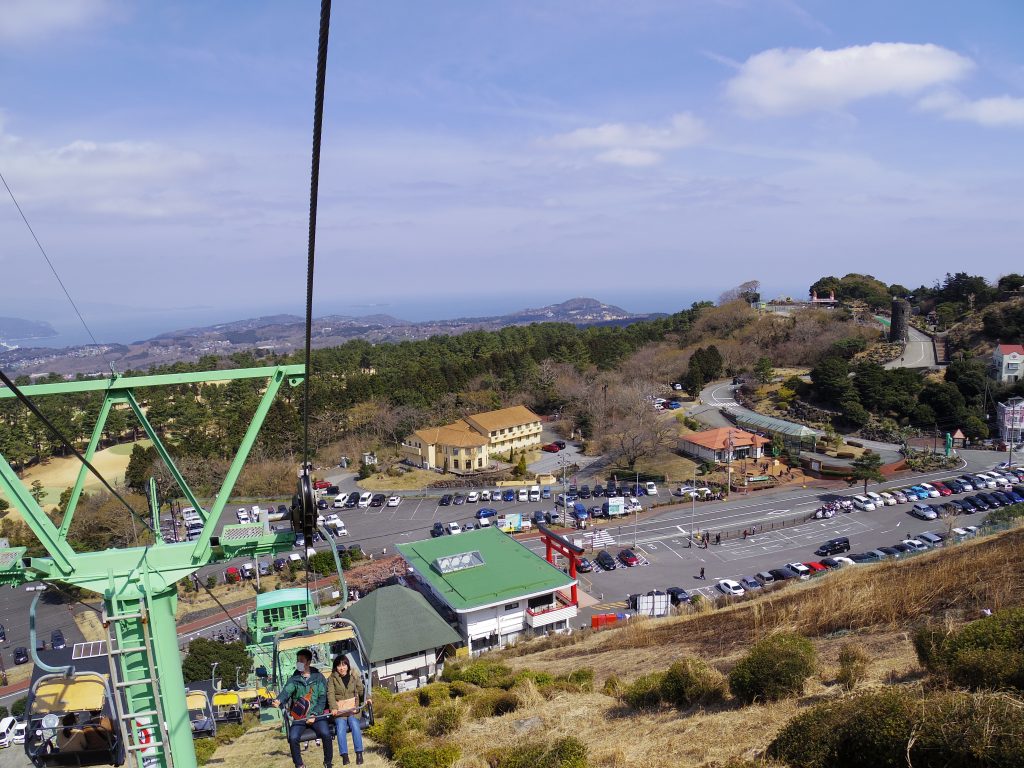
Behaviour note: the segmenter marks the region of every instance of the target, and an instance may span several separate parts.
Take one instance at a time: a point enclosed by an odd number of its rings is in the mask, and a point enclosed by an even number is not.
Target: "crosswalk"
[[[626,607],[626,600],[619,600],[617,601],[609,601],[598,603],[590,607],[597,613],[610,612],[625,609]]]
[[[592,533],[585,535],[584,539],[590,539],[590,548],[595,550],[615,545],[615,540],[606,529],[595,529]]]

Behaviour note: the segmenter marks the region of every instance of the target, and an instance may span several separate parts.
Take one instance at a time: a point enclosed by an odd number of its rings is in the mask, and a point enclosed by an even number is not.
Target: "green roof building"
[[[445,536],[418,542],[398,544],[397,548],[414,575],[433,597],[457,617],[462,637],[471,653],[507,645],[521,637],[565,631],[578,612],[578,607],[564,591],[576,581],[500,530],[490,527],[453,536]]]
[[[382,685],[396,692],[417,687],[442,670],[446,647],[453,650],[463,644],[460,635],[445,622],[418,591],[403,586],[395,585],[378,588],[348,607],[342,615],[356,624],[369,657],[376,685]]]

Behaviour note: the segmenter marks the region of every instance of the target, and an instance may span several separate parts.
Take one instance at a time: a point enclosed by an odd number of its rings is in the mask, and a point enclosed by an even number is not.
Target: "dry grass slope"
[[[863,687],[917,682],[922,675],[907,630],[927,619],[944,619],[953,625],[975,617],[983,606],[996,610],[1024,604],[1024,528],[897,564],[858,568],[704,614],[635,623],[619,629],[523,644],[511,651],[489,655],[486,660],[556,676],[585,666],[594,669],[597,692],[612,674],[625,681],[668,668],[674,660],[695,656],[726,673],[754,640],[774,631],[792,630],[812,638],[820,664],[801,697],[750,709],[729,698],[723,703],[681,711],[667,707],[649,712],[631,712],[615,697],[600,693],[554,692],[543,695],[531,680],[520,680],[510,691],[520,700],[519,710],[498,717],[468,718],[451,737],[462,750],[454,768],[489,768],[488,757],[521,751],[530,740],[576,736],[588,743],[590,768],[707,766],[759,755],[788,720],[811,705],[840,696],[839,654],[851,642],[860,645],[867,659]],[[264,729],[251,732],[234,744],[219,750],[210,764],[219,768],[280,768],[288,763],[286,744],[278,734]],[[393,765],[370,747],[367,765]],[[320,768],[321,758],[309,751],[307,766]]]

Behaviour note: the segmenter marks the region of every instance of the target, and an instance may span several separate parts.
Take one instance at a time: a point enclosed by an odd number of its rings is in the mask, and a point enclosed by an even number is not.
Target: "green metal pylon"
[[[205,521],[201,536],[195,542],[167,543],[160,541],[155,493],[149,504],[158,539],[151,546],[76,553],[66,539],[86,477],[86,467],[81,468],[60,526],[53,524],[5,459],[0,454],[0,484],[49,555],[26,560],[24,547],[0,551],[0,583],[15,585],[38,580],[57,581],[90,590],[102,597],[120,673],[117,691],[126,713],[159,712],[166,726],[167,743],[153,749],[133,751],[139,768],[197,768],[185,697],[175,619],[178,582],[218,556],[257,555],[290,549],[295,539],[291,533],[270,533],[266,526],[226,526],[222,532],[223,545],[213,535],[216,524],[257,437],[260,428],[281,385],[286,381],[294,388],[305,378],[305,366],[295,365],[248,369],[112,378],[22,387],[22,392],[32,399],[78,392],[101,391],[105,397],[85,455],[91,461],[113,405],[125,404],[133,411],[181,489]],[[266,389],[209,513],[204,512],[137,400],[134,392],[143,388],[261,378],[267,381]],[[139,738],[140,723],[127,723],[132,743]],[[0,398],[15,397],[12,391],[0,387]]]

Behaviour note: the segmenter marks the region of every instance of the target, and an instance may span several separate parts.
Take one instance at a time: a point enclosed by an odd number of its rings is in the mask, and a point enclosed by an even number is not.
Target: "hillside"
[[[720,609],[660,620],[638,620],[622,628],[533,641],[482,658],[468,668],[445,677],[471,676],[478,682],[505,678],[508,691],[455,682],[392,698],[378,693],[378,737],[422,742],[435,748],[400,751],[397,764],[405,766],[575,766],[740,766],[762,754],[787,721],[818,703],[840,701],[844,692],[837,680],[842,650],[853,644],[865,654],[865,670],[857,690],[894,690],[921,697],[926,674],[919,665],[912,640],[912,630],[928,621],[943,622],[952,629],[978,617],[983,607],[996,611],[1024,605],[1024,528],[906,561],[852,569]],[[768,704],[743,705],[731,696],[703,707],[630,709],[614,691],[647,674],[663,672],[676,660],[700,659],[719,672],[727,673],[760,637],[783,630],[808,636],[818,657],[817,672],[808,679],[802,694]],[[277,733],[258,728],[216,753],[211,763],[224,768],[260,768],[284,763],[287,746]],[[392,765],[374,745],[367,753],[367,765]],[[568,755],[577,741],[586,745],[587,757]],[[321,760],[309,751],[307,766],[320,768]],[[1013,765],[1017,762],[980,762],[956,765]],[[442,732],[451,727],[447,735],[428,738],[422,731]]]

